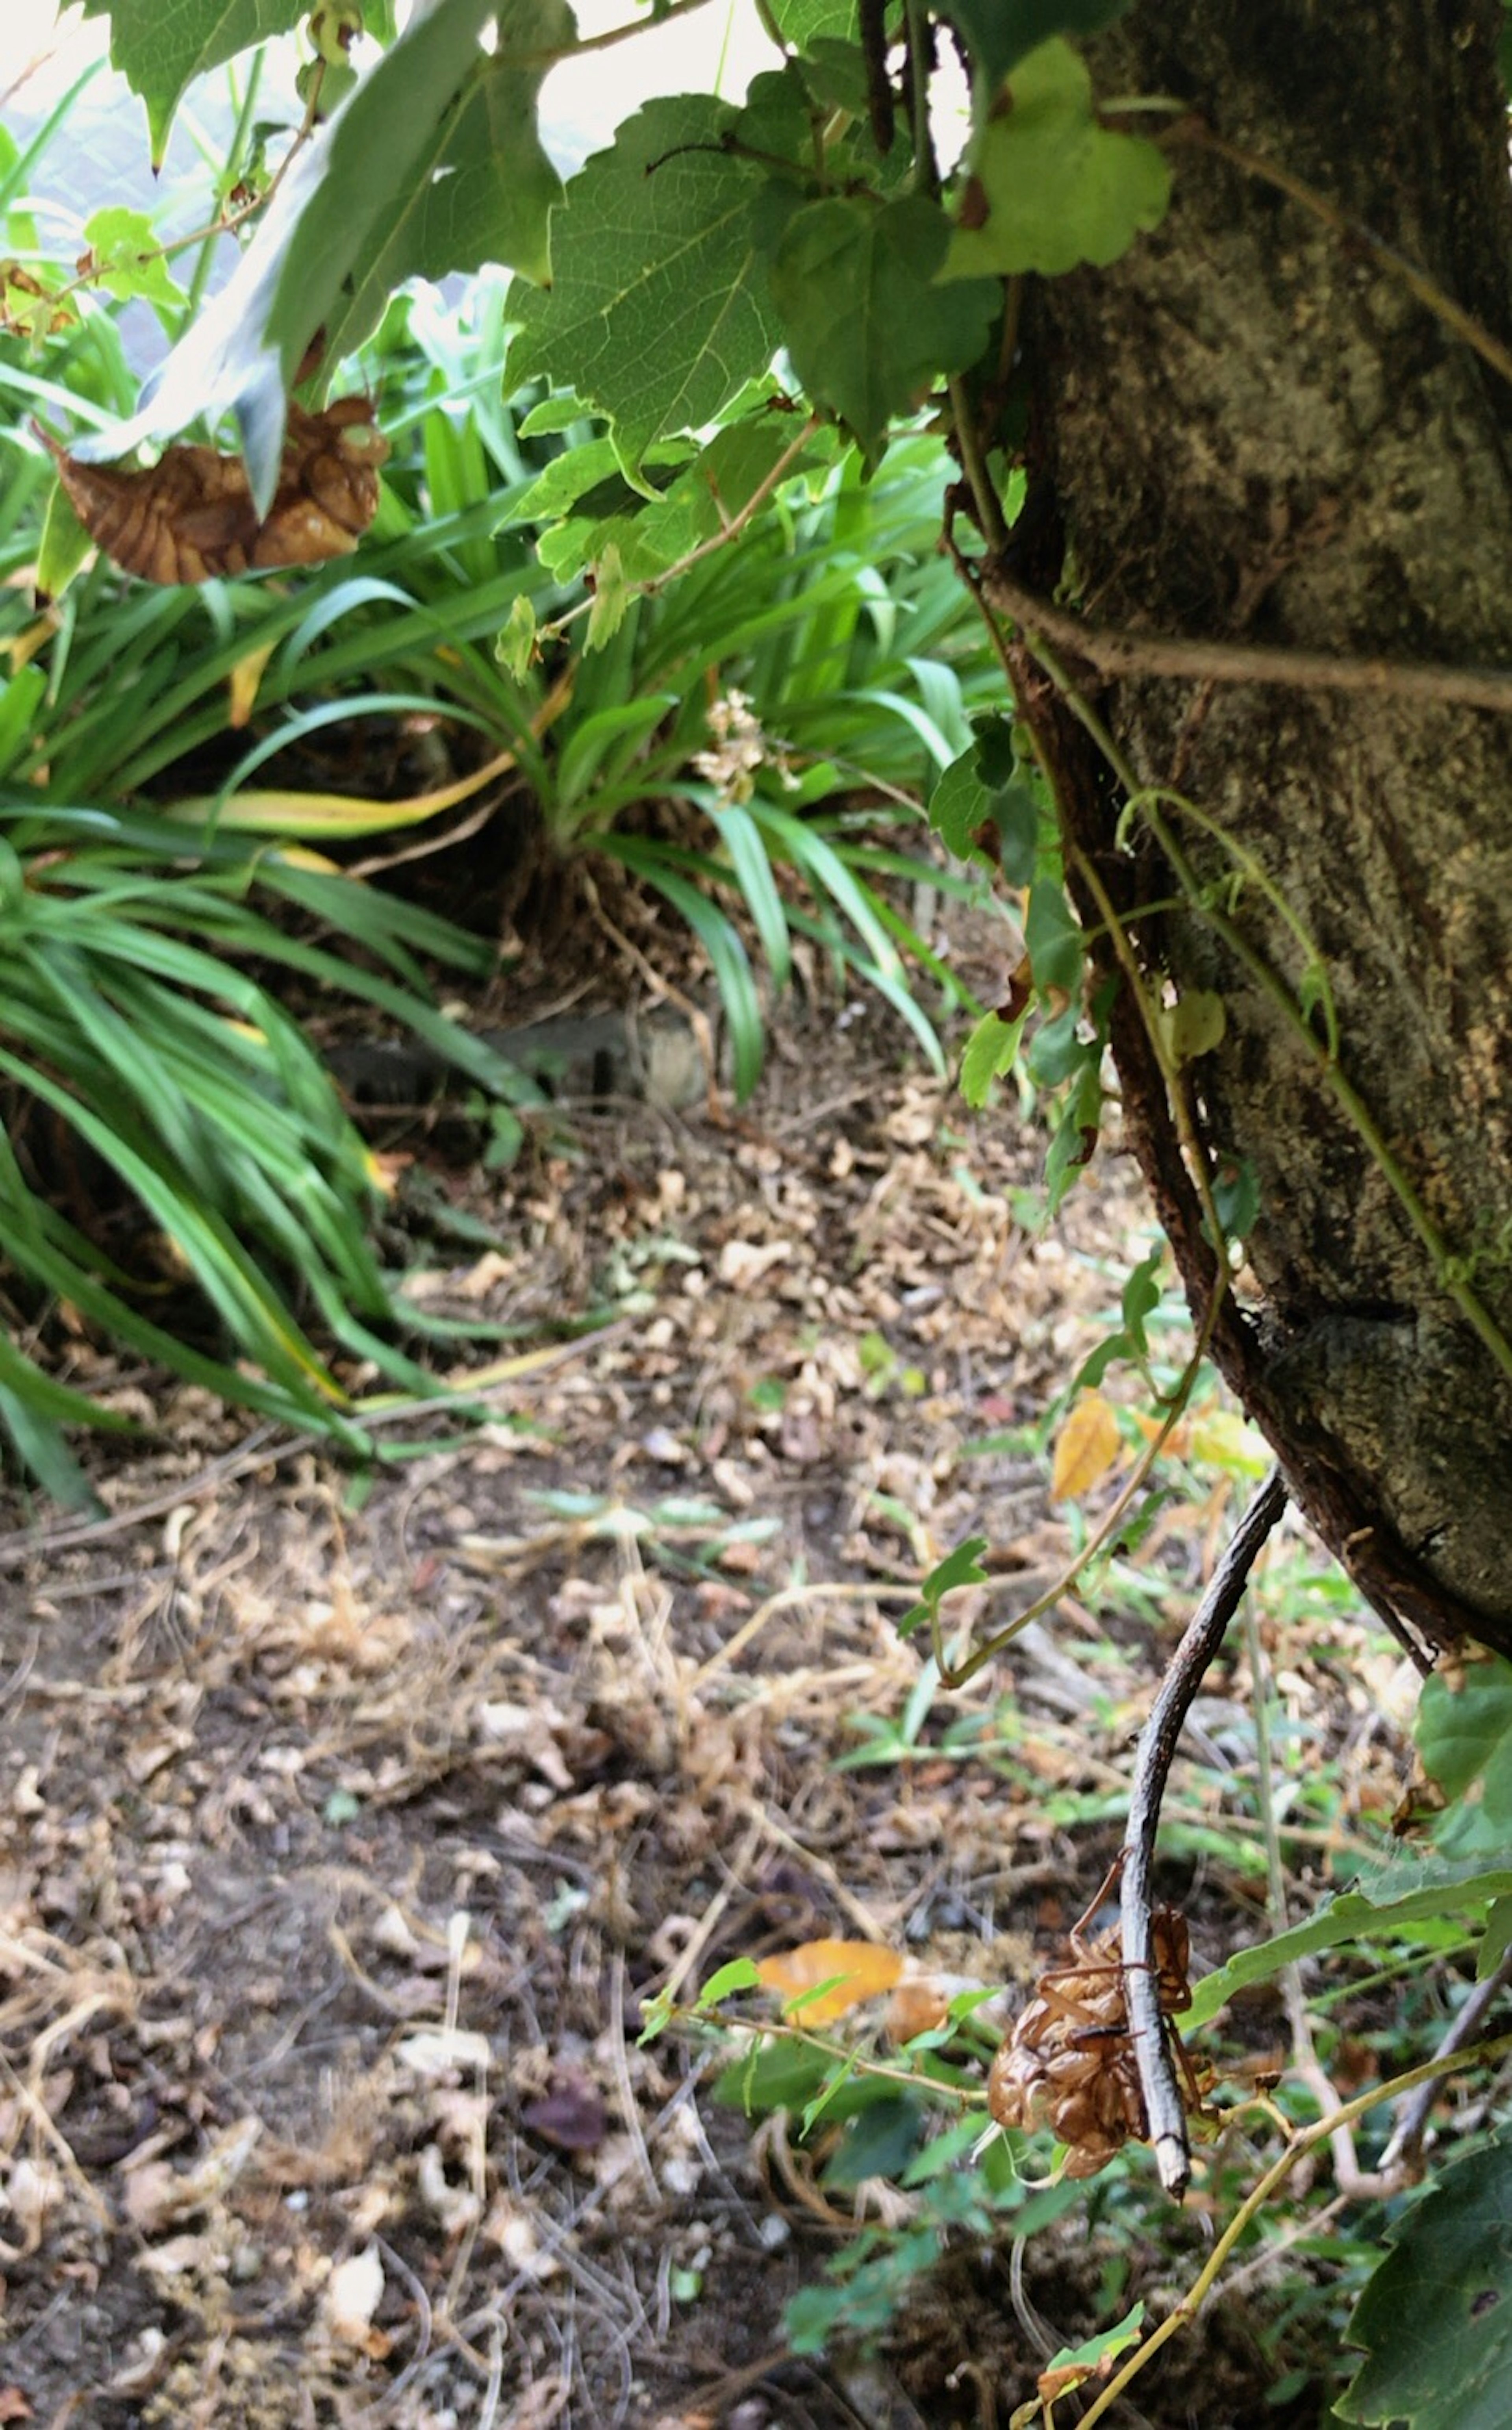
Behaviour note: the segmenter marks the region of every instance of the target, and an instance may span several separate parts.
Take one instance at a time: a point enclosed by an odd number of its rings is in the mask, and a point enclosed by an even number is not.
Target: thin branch
[[[1436,2079],[1420,2086],[1400,2104],[1393,2132],[1380,2161],[1380,2174],[1413,2181],[1421,2174],[1423,2144],[1437,2088]],[[1486,2015],[1512,1980],[1512,1949],[1510,1945],[1490,1975],[1473,1987],[1440,2042],[1438,2056],[1446,2059],[1469,2044],[1476,2035]]]
[[[1105,630],[1088,625],[1020,585],[999,566],[988,560],[979,569],[980,587],[992,605],[1010,617],[1028,641],[1047,641],[1074,653],[1105,676],[1144,676],[1340,691],[1375,697],[1468,707],[1512,714],[1512,670],[1461,668],[1446,664],[1339,657],[1330,653]]]
[[[1299,2162],[1329,2138],[1334,2122],[1324,2120],[1300,2132],[1258,2180],[1223,2230],[1193,2285],[1100,2391],[1082,2419],[1079,2430],[1089,2430],[1123,2397],[1125,2389],[1166,2342],[1195,2319],[1234,2248]],[[1373,2086],[1343,2105],[1337,2121],[1350,2125],[1385,2101],[1401,2098],[1415,2088],[1455,2071],[1456,2057],[1440,2056],[1390,2080]],[[1512,2034],[1470,2049],[1462,2064],[1489,2066],[1512,2055]]]
[[[1168,1668],[1136,1756],[1123,1852],[1121,1900],[1126,2008],[1158,2172],[1165,2189],[1179,2202],[1190,2178],[1190,2162],[1185,2106],[1171,2058],[1153,1955],[1150,1881],[1161,1801],[1185,1718],[1241,1597],[1254,1560],[1282,1514],[1288,1496],[1280,1468],[1275,1469],[1251,1503]]]

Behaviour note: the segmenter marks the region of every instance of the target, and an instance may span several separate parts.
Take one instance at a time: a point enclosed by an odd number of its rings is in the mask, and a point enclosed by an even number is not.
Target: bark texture
[[[1254,175],[1177,141],[1168,222],[1110,270],[1048,283],[1034,299],[1029,326],[1038,466],[1059,498],[1072,594],[1098,626],[1475,666],[1512,666],[1512,391],[1373,256]],[[1340,695],[1138,677],[1104,689],[1097,704],[1143,783],[1176,786],[1261,866],[1325,957],[1339,1018],[1340,1064],[1495,1328],[1512,1336],[1512,717]],[[1464,1319],[1387,1177],[1266,990],[1195,908],[1136,921],[1140,957],[1181,989],[1217,989],[1228,1008],[1223,1041],[1188,1068],[1195,1114],[1214,1158],[1252,1164],[1263,1211],[1249,1246],[1259,1298],[1224,1315],[1217,1354],[1280,1454],[1304,1506],[1378,1606],[1444,1645],[1463,1631],[1512,1653],[1512,1389],[1504,1363]],[[1223,138],[1301,177],[1415,262],[1504,341],[1512,336],[1512,215],[1494,1],[1144,0],[1092,53],[1100,92],[1176,94]],[[1196,1297],[1210,1284],[1210,1260],[1155,1067],[1126,999],[1114,1024],[1131,1127]],[[1118,803],[1088,745],[1058,719],[1066,818],[1126,911],[1173,891],[1152,848],[1115,849]],[[1242,934],[1294,992],[1306,957],[1253,881],[1222,898]],[[1170,821],[1205,885],[1222,890],[1238,872],[1226,846],[1174,810]]]

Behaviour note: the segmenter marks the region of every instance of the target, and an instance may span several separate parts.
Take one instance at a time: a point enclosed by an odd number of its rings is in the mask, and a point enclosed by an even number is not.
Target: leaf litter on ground
[[[1217,1540],[1229,1471],[1171,1463],[1156,1524],[959,1696],[939,1692],[895,1630],[923,1570],[973,1532],[989,1537],[985,1581],[951,1600],[949,1628],[991,1624],[1055,1578],[1116,1487],[1114,1459],[1051,1485],[1052,1414],[1107,1323],[1145,1214],[1127,1164],[1105,1152],[1051,1238],[1017,1222],[1043,1149],[1005,1113],[972,1123],[945,1086],[901,1067],[878,1013],[836,1025],[812,1009],[741,1116],[671,1121],[627,1107],[500,1173],[448,1171],[444,1187],[504,1243],[451,1276],[468,1310],[506,1321],[621,1305],[630,1321],[518,1386],[498,1423],[361,1483],[308,1451],[197,1492],[236,1431],[208,1403],[180,1394],[159,1450],[100,1474],[101,1500],[124,1513],[164,1486],[167,1514],[36,1562],[9,1605],[0,1890],[0,2152],[8,2370],[35,2413],[96,2401],[171,2423],[205,2402],[251,2425],[357,2418],[367,2406],[416,2430],[486,2401],[502,2420],[680,2421],[711,2373],[745,2387],[743,2422],[778,2422],[782,2305],[880,2201],[905,2222],[915,2194],[823,2189],[792,2119],[765,2132],[709,2104],[697,2053],[673,2037],[638,2041],[642,2003],[746,1956],[780,1989],[804,1947],[863,1944],[924,1984],[926,2033],[962,1986],[1023,1994],[1101,1873],[1122,1824],[1129,1743]],[[1396,1663],[1294,1536],[1275,1555],[1295,1575],[1264,1622],[1282,1731],[1278,1824],[1301,1901],[1382,1834],[1403,1783]],[[1266,1869],[1243,1651],[1200,1700],[1167,1831],[1206,1969],[1253,1933]],[[1137,1440],[1148,1391],[1122,1371],[1099,1385],[1109,1423]],[[814,2421],[842,2418],[820,2363],[794,2364]],[[78,2286],[65,2334],[51,2290]],[[1003,2361],[1004,2404],[1033,2390]]]

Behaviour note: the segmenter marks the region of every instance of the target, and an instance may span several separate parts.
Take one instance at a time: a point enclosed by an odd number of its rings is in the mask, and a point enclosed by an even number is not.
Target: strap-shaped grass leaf
[[[648,839],[611,834],[600,840],[599,848],[619,859],[659,891],[682,917],[705,949],[715,976],[727,1023],[736,1091],[740,1100],[748,1096],[758,1079],[764,1054],[764,1026],[759,998],[744,945],[728,917],[671,863],[671,857]]]

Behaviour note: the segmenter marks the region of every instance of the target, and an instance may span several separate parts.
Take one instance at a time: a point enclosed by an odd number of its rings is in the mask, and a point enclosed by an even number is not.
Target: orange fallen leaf
[[[1099,1393],[1088,1392],[1082,1395],[1063,1424],[1055,1443],[1051,1493],[1054,1500],[1076,1500],[1086,1493],[1116,1460],[1122,1444],[1113,1407]]]
[[[830,2022],[864,2001],[893,1989],[902,1974],[904,1960],[898,1953],[872,1943],[829,1938],[813,1940],[757,1963],[757,1978],[765,1989],[777,1992],[785,2002],[802,2001],[797,2020],[807,2026]]]

